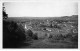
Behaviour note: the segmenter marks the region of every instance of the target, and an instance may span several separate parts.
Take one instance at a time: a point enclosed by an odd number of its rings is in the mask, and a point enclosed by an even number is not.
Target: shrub
[[[59,35],[50,36],[53,38],[51,39],[58,40],[63,40],[64,38],[65,37],[61,34],[57,34]]]
[[[33,34],[32,30],[28,29],[30,30],[28,30],[25,32],[26,36],[26,41],[31,41],[33,38]]]
[[[75,34],[68,33],[65,37],[65,39],[68,39],[68,41],[72,42],[75,43],[73,42],[78,42],[78,34],[75,33]]]
[[[18,23],[13,22],[9,22],[4,20],[3,23],[3,48],[13,48],[17,47],[17,45],[21,42],[23,42],[26,38],[24,32],[25,31],[21,29],[23,28],[21,28],[16,24]]]
[[[26,31],[26,35],[30,37],[34,36],[33,35],[33,33],[30,29]]]
[[[32,40],[32,37],[28,36],[26,36],[26,40],[27,42]]]
[[[72,38],[72,34],[69,33],[65,35],[65,38]]]
[[[33,38],[34,40],[38,40],[38,34],[36,32],[34,35],[33,33]]]
[[[78,42],[78,34],[77,34],[70,40],[73,42]]]
[[[48,40],[53,43],[55,42],[59,42],[59,40],[64,40],[64,36],[61,34],[57,34],[59,35],[53,35],[55,36],[51,35],[49,36]]]

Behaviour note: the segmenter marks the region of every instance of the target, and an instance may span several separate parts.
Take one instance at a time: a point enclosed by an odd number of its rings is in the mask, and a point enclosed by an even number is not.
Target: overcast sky
[[[66,16],[77,15],[78,13],[78,3],[76,2],[5,2],[4,5],[6,7],[6,11],[10,18],[11,17],[20,17],[27,16],[30,17],[28,16],[35,17],[49,17],[62,16]]]

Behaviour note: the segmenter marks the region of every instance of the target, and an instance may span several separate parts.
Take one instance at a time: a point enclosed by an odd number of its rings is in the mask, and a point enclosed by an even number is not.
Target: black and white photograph
[[[2,44],[3,42],[2,46],[4,46],[1,48],[5,49],[9,48],[8,49],[14,48],[21,49],[19,48],[24,49],[22,48],[29,49],[36,49],[40,48],[45,49],[43,48],[48,49],[48,48],[51,49],[65,49],[63,48],[68,49],[78,49],[78,2],[59,2],[61,1],[57,2],[39,2],[37,1],[33,2],[29,1],[31,2],[3,2],[2,5],[2,16],[3,28],[3,32],[2,36],[3,36],[2,42],[3,40]]]

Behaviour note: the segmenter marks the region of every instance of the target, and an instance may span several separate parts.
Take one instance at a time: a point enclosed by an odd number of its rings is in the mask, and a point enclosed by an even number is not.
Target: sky
[[[1,0],[4,1],[54,1],[52,0]],[[80,1],[78,0],[53,0],[56,1]]]
[[[9,17],[49,17],[62,16],[66,16],[77,15],[78,13],[78,3],[76,2],[59,2],[61,1],[57,2],[39,2],[35,1],[37,2],[4,2],[4,5],[6,9],[6,13],[7,13]]]

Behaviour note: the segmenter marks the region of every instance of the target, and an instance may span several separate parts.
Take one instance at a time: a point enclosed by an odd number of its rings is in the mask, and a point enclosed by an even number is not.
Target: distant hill
[[[11,21],[21,21],[19,22],[24,21],[22,22],[33,20],[33,19],[36,20],[48,20],[46,19],[51,20],[73,20],[77,21],[78,19],[78,15],[71,15],[73,16],[68,16],[56,17],[10,17],[6,20]]]

